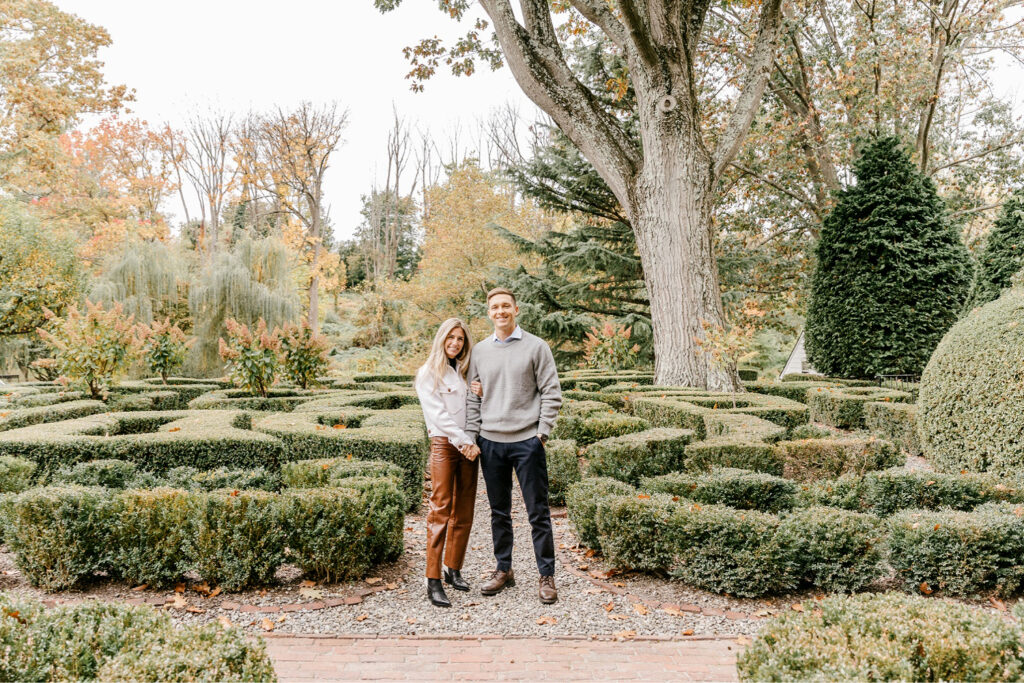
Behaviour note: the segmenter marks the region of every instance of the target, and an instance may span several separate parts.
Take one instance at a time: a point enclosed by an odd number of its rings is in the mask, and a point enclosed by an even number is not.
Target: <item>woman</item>
[[[430,438],[430,457],[431,491],[427,521],[427,555],[426,574],[429,600],[434,606],[451,607],[442,583],[442,556],[444,561],[443,580],[457,590],[468,591],[469,586],[460,574],[473,521],[478,473],[477,457],[481,451],[465,432],[467,386],[466,381],[472,344],[467,325],[457,318],[451,318],[442,323],[435,336],[429,356],[417,373],[415,384]]]

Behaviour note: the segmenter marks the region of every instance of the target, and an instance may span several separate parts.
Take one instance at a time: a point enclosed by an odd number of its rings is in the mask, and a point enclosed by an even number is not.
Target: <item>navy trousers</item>
[[[532,530],[532,537],[538,570],[541,576],[553,576],[555,567],[554,544],[548,499],[548,480],[545,449],[539,438],[533,437],[524,441],[509,443],[494,442],[479,436],[478,443],[481,450],[480,461],[490,506],[493,543],[498,570],[507,571],[511,568],[513,544],[513,528],[511,514],[512,471],[516,473]]]

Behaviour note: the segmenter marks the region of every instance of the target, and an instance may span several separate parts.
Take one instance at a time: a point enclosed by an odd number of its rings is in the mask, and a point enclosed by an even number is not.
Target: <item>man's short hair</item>
[[[511,297],[514,305],[517,305],[516,297],[512,291],[506,288],[499,287],[491,290],[487,293],[487,299],[488,305],[491,298],[497,295],[507,295]]]

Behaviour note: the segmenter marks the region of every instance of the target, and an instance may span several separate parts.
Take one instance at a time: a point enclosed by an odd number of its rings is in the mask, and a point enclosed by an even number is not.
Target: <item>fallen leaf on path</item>
[[[218,586],[211,591],[208,597],[212,598],[217,596],[217,595],[221,594],[222,590],[223,589],[219,586]]]
[[[218,622],[225,628],[231,628],[233,625],[229,618],[222,615],[218,617]]]
[[[615,582],[611,584],[613,585],[620,588],[625,587],[626,583],[619,581]]]
[[[394,590],[398,588],[398,584],[393,582],[390,582],[386,584],[386,589],[389,590]]]
[[[649,614],[649,608],[642,603],[634,603],[633,606],[634,611],[641,616]]]
[[[276,620],[277,622],[278,623],[282,623],[287,620],[287,615],[282,615]]]
[[[315,587],[317,585],[315,581],[309,580],[304,580],[299,583],[300,587],[311,588],[311,587]]]
[[[183,595],[177,594],[173,597],[173,601],[168,605],[171,607],[177,609],[183,608],[187,606],[187,601]]]
[[[608,614],[608,619],[616,621],[628,620],[630,616],[622,614]]]
[[[994,597],[990,597],[989,599],[992,604],[997,610],[1005,612],[1007,608],[1006,604],[1002,601]]]
[[[175,585],[174,592],[179,593],[184,593],[186,587],[184,583],[179,583]]]
[[[683,631],[682,630],[682,635],[685,636],[692,636],[694,633],[693,629],[687,629]]]
[[[673,607],[664,607],[660,610],[672,616],[678,617],[683,615],[683,612],[679,608]]]
[[[593,595],[602,593],[607,592],[604,588],[590,588],[585,590],[585,593]]]
[[[408,617],[406,620],[407,623],[411,625],[416,623],[416,619],[412,617]]]
[[[581,565],[577,565],[577,569],[581,571],[586,571],[590,568],[588,564],[579,564]]]
[[[919,586],[920,591],[925,594],[928,595],[932,594],[934,591],[928,584],[927,582],[922,582]]]
[[[365,613],[360,615],[355,618],[356,621],[361,622],[367,619],[369,615]]]
[[[275,626],[273,621],[268,618],[263,618],[260,623],[261,628],[265,631],[273,631]]]
[[[614,637],[622,639],[630,639],[635,638],[637,634],[634,630],[626,630],[613,633]]]
[[[314,599],[318,599],[323,597],[323,591],[314,588],[304,587],[299,590],[300,596],[307,598]]]
[[[545,615],[540,617],[535,621],[539,625],[552,625],[557,623],[557,618],[552,616]]]
[[[203,583],[194,585],[192,589],[204,597],[209,595],[211,591],[210,587],[208,583],[204,581]]]
[[[804,612],[804,606],[800,603],[795,603],[791,605],[791,609],[794,611],[799,612]]]
[[[384,580],[380,577],[370,577],[365,579],[365,582],[370,585],[376,585],[382,582]]]
[[[751,640],[749,637],[740,635],[742,636],[737,637],[735,642],[740,645],[746,645],[750,644]]]
[[[132,588],[131,590],[134,591],[141,591],[145,590],[148,586],[148,584],[144,583],[140,585]]]
[[[202,614],[206,612],[205,609],[193,606],[186,607],[186,612],[197,614]]]

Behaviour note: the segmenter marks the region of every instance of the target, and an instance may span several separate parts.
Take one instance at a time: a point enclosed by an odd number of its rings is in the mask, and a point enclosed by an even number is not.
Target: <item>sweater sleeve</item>
[[[458,425],[447,409],[436,387],[431,388],[429,373],[420,372],[416,379],[415,386],[424,415],[429,417],[429,422],[442,432],[448,437],[450,443],[457,447],[470,444],[474,442]]]
[[[549,346],[545,342],[540,342],[536,364],[536,383],[540,396],[540,417],[538,427],[538,433],[546,437],[550,435],[562,403],[562,395],[554,358]]]
[[[481,424],[481,397],[474,394],[471,390],[467,392],[466,418],[466,427],[465,431],[472,443],[476,443],[477,437],[479,433]],[[471,356],[470,365],[468,371],[468,382],[479,381],[479,372],[475,361]]]

